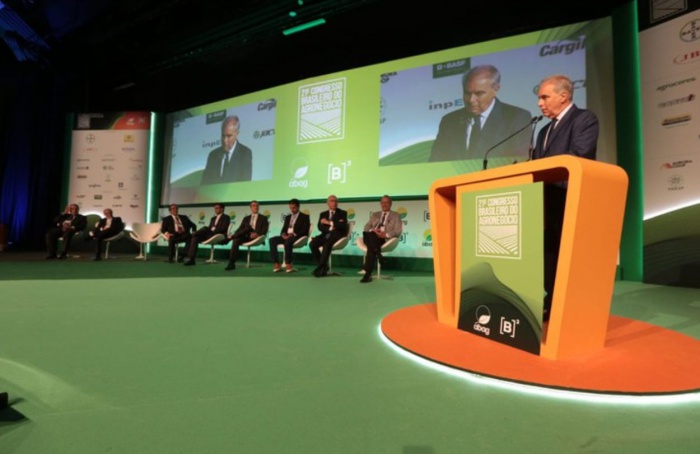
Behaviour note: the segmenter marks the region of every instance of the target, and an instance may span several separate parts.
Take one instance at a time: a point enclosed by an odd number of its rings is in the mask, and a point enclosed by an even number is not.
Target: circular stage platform
[[[610,316],[605,347],[596,353],[554,361],[438,323],[435,304],[430,303],[402,309],[388,315],[381,323],[381,330],[388,339],[405,350],[434,362],[479,375],[524,384],[563,390],[621,395],[666,395],[696,392],[700,390],[700,341],[677,332],[643,322],[616,316]]]

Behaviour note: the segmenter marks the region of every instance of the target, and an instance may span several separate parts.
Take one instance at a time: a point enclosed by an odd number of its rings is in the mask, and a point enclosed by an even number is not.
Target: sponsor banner
[[[121,217],[128,228],[133,222],[145,222],[147,179],[148,150],[150,133],[150,113],[146,112],[124,113],[76,114],[77,123],[72,135],[69,177],[68,203],[77,203],[84,214],[92,213],[102,215],[104,208],[112,208],[115,216]],[[103,129],[83,129],[79,126],[99,126]]]
[[[644,149],[644,211],[647,218],[695,203],[700,199],[700,180],[692,175],[698,172],[697,166],[700,161],[700,103],[698,99],[700,88],[700,2],[679,2],[673,5],[666,2],[665,6],[668,14],[659,20],[658,25],[645,29],[640,35],[643,137]],[[651,9],[659,7],[652,4]],[[660,8],[657,14],[663,14]]]
[[[456,245],[458,254],[456,272],[459,300],[458,328],[465,331],[539,355],[542,326],[543,282],[543,207],[542,182],[502,188],[471,192],[458,190],[457,221],[456,229],[458,236]]]
[[[391,252],[392,257],[432,258],[432,239],[430,231],[430,218],[427,199],[422,201],[393,201],[392,210],[399,212],[403,225],[403,230],[398,248]],[[334,251],[336,255],[362,256],[363,252],[358,248],[356,242],[361,236],[365,225],[369,219],[372,212],[381,210],[379,202],[361,202],[343,203],[342,198],[339,202],[339,207],[347,211],[349,223],[353,224],[352,238],[349,244],[341,251]],[[270,224],[268,237],[279,235],[283,225],[284,216],[289,213],[288,204],[274,204],[268,205],[260,204],[260,212],[268,218]],[[214,213],[212,207],[180,207],[179,212],[188,216],[199,227],[208,226],[210,220]],[[225,212],[231,216],[231,229],[235,230],[250,212],[249,207],[244,205],[226,206]],[[313,236],[318,232],[317,224],[320,213],[328,209],[325,203],[302,203],[301,208],[302,212],[309,214],[314,229]],[[168,207],[160,208],[160,218],[169,215]],[[309,252],[308,247],[299,252]],[[222,248],[230,248],[230,244],[226,246],[218,246]],[[265,249],[269,246],[260,246],[259,249]]]

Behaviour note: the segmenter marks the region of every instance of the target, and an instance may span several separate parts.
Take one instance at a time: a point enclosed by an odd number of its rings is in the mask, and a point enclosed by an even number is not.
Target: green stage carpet
[[[355,268],[342,268],[343,277],[314,278],[309,264],[295,274],[272,274],[270,263],[257,263],[255,268],[224,272],[224,263],[191,267],[165,263],[161,255],[143,263],[124,256],[95,264],[86,258],[61,261],[43,261],[43,254],[0,253],[0,391],[10,392],[10,408],[0,411],[0,454],[189,453],[394,453],[399,454],[502,453],[692,453],[700,449],[700,403],[668,405],[617,405],[561,400],[479,385],[421,366],[400,356],[381,341],[377,329],[384,316],[400,308],[435,301],[432,274],[384,269],[396,279],[361,285]],[[613,307],[614,314],[642,320],[700,338],[700,290],[620,282],[617,286]]]

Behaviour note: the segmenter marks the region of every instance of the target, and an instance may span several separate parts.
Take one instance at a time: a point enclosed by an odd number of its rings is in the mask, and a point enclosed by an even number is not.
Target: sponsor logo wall
[[[400,240],[400,244],[390,255],[398,257],[432,258],[432,240],[430,230],[430,218],[427,199],[422,201],[394,201],[392,209],[400,214],[403,224],[403,232]],[[365,202],[343,203],[342,197],[339,201],[339,207],[347,211],[349,223],[353,224],[352,237],[349,245],[341,251],[333,252],[337,255],[363,256],[363,252],[356,245],[357,239],[361,237],[364,226],[373,211],[380,211],[379,202]],[[279,204],[269,205],[261,204],[259,212],[269,218],[270,228],[268,234],[268,238],[279,235],[283,225],[284,216],[290,212],[287,204]],[[214,214],[213,207],[180,207],[179,212],[189,217],[199,228],[208,226],[211,218]],[[239,227],[244,217],[250,214],[249,206],[244,205],[227,206],[225,211],[231,218],[231,232]],[[312,225],[314,229],[312,236],[316,235],[318,231],[316,227],[320,213],[328,209],[325,203],[301,203],[301,211],[310,215]],[[162,218],[169,215],[167,208],[161,208],[159,213]],[[268,250],[269,246],[267,242],[264,246],[259,246],[257,250]],[[230,244],[216,247],[226,249],[230,248]],[[303,253],[309,253],[308,247],[299,251]],[[160,245],[164,246],[166,242],[160,241]]]
[[[700,201],[700,178],[697,178],[700,159],[700,102],[696,99],[700,89],[700,10],[690,11],[686,4],[685,9],[675,9],[674,14],[678,17],[650,15],[650,27],[640,33],[643,117],[645,218],[651,218],[670,211],[696,204]],[[665,20],[657,25],[652,22],[661,19]]]
[[[68,203],[78,203],[82,214],[102,214],[105,208],[109,208],[129,226],[133,223],[145,221],[147,180],[148,148],[150,133],[150,112],[127,112],[125,113],[85,113],[76,115],[76,122],[72,135],[69,180]]]

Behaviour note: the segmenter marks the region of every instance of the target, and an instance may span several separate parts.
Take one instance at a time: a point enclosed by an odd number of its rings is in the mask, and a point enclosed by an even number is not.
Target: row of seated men
[[[45,237],[47,249],[47,254],[46,259],[65,259],[73,238],[76,233],[83,231],[87,228],[87,218],[83,215],[79,213],[79,206],[76,204],[71,204],[66,207],[64,211],[55,218],[48,230]],[[94,240],[95,244],[95,255],[94,260],[101,260],[104,240],[115,236],[124,229],[124,224],[120,217],[113,217],[113,211],[108,208],[103,211],[104,216],[88,233],[84,238],[86,241]],[[60,239],[63,243],[62,253],[58,254],[58,242]]]
[[[177,205],[173,204],[169,207],[170,214],[162,219],[161,232],[168,243],[168,262],[174,263],[178,244],[185,243],[184,254],[179,256],[186,266],[195,265],[198,245],[218,234],[225,236],[225,243],[231,242],[230,255],[226,270],[235,270],[240,245],[267,234],[269,226],[267,218],[259,213],[259,203],[253,200],[250,204],[250,214],[245,216],[241,224],[234,232],[229,234],[230,217],[224,213],[225,207],[220,202],[214,205],[214,214],[208,226],[198,229],[188,216],[179,214]],[[317,266],[312,273],[317,277],[325,277],[329,271],[329,260],[333,245],[348,234],[349,225],[346,211],[338,207],[338,199],[334,194],[327,198],[327,210],[320,213],[317,225],[318,233],[308,244]],[[364,226],[362,235],[367,251],[363,266],[364,273],[361,283],[371,282],[375,260],[384,261],[380,248],[389,239],[399,237],[402,233],[402,224],[399,214],[391,209],[392,201],[386,194],[380,201],[381,211],[374,212]],[[270,258],[273,264],[273,272],[293,272],[294,244],[300,237],[310,235],[310,219],[308,215],[300,211],[300,202],[296,198],[289,201],[290,214],[286,215],[280,234],[269,239]],[[54,221],[46,236],[48,258],[65,258],[73,235],[86,228],[86,218],[78,213],[78,206],[71,203]],[[114,217],[111,209],[105,209],[105,216],[84,239],[95,241],[95,260],[101,260],[103,240],[112,237],[125,228],[120,218]],[[57,242],[60,237],[64,243],[63,252],[57,256]],[[284,249],[284,269],[280,261],[278,250],[280,244]]]
[[[169,262],[174,263],[178,243],[185,243],[185,254],[181,256],[185,266],[194,265],[198,245],[218,234],[224,235],[227,243],[232,241],[229,260],[225,270],[235,270],[240,245],[267,234],[269,226],[267,218],[259,213],[259,203],[253,200],[250,204],[250,214],[244,217],[240,225],[232,234],[228,233],[230,222],[229,216],[224,213],[224,204],[215,204],[214,209],[215,213],[208,226],[196,230],[195,224],[185,215],[178,214],[178,206],[174,204],[169,207],[170,215],[163,218],[161,229],[164,237],[168,240]],[[311,239],[309,247],[317,266],[312,273],[317,277],[325,277],[329,271],[329,258],[334,244],[343,237],[347,236],[349,227],[346,211],[338,207],[338,199],[334,194],[327,198],[328,209],[320,213],[317,225],[318,234]],[[375,260],[384,261],[380,248],[387,240],[401,235],[403,225],[398,213],[391,210],[392,202],[391,198],[385,194],[380,200],[381,210],[372,214],[363,229],[363,240],[368,249],[363,265],[364,275],[360,282],[370,282]],[[300,237],[310,235],[310,219],[308,215],[300,211],[300,201],[292,198],[289,203],[290,213],[285,216],[280,234],[269,239],[269,249],[274,273],[294,271],[293,264],[294,244]],[[278,250],[280,244],[284,249],[284,269],[281,263]]]

